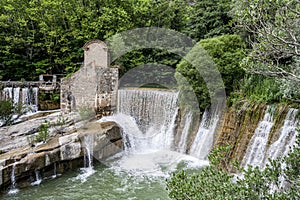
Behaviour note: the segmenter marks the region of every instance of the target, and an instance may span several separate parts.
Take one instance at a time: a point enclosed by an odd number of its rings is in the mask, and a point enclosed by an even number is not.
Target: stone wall
[[[95,113],[100,116],[107,115],[111,115],[116,109],[117,100],[118,78],[118,68],[108,68],[108,59],[109,59],[107,47],[104,43],[98,41],[92,41],[88,43],[84,46],[85,53],[84,66],[80,69],[69,78],[62,79],[61,84],[61,108],[62,112],[66,113],[75,111],[79,111],[82,109],[91,109],[97,112]]]

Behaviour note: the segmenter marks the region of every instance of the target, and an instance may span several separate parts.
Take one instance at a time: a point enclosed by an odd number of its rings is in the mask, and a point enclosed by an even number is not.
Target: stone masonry
[[[62,79],[61,84],[61,111],[65,113],[76,111],[80,111],[80,109],[91,109],[95,111],[98,116],[102,116],[111,115],[116,110],[118,82],[118,68],[109,68],[109,56],[107,44],[99,40],[93,40],[88,42],[83,46],[84,52],[84,65],[75,73],[69,78]]]

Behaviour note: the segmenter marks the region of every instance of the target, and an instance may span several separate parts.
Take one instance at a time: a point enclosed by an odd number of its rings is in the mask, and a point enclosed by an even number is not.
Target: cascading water
[[[16,185],[16,180],[15,173],[16,167],[16,163],[15,161],[12,167],[11,180],[11,185],[12,183],[11,188],[9,191],[8,194],[16,194],[19,190]]]
[[[10,99],[12,100],[14,104],[21,104],[25,107],[29,107],[31,112],[33,112],[37,111],[38,103],[38,88],[36,87],[30,88],[24,87],[26,88],[15,87],[17,88],[9,87],[5,87],[2,92],[2,99],[6,99],[6,100]]]
[[[13,88],[11,87],[5,87],[2,92],[2,99],[13,99]]]
[[[210,109],[205,109],[204,113],[203,113],[200,125],[193,143],[190,150],[190,155],[194,156],[200,159],[207,159],[207,157],[213,145],[213,140],[215,131],[219,120],[220,114],[218,108],[215,108],[215,109],[208,110]]]
[[[18,104],[19,103],[20,95],[20,89],[18,86],[17,88],[13,88],[13,102],[14,104]]]
[[[267,144],[269,137],[269,135],[274,124],[273,117],[276,107],[274,107],[268,106],[262,121],[260,122],[259,123],[256,129],[254,134],[251,139],[242,163],[243,163],[244,166],[250,165],[255,166],[257,166],[261,168],[264,166],[263,162],[266,151]]]
[[[24,104],[24,105],[29,103],[29,99],[28,90],[29,92],[28,88],[22,88],[22,104]]]
[[[84,144],[86,145],[84,145],[86,152],[85,157],[84,155],[85,159],[85,168],[92,168],[93,166],[93,136],[91,135],[86,135],[84,138]]]
[[[176,119],[178,111],[178,93],[166,91],[146,90],[119,90],[118,97],[118,111],[121,115],[117,116],[114,121],[124,123],[122,127],[125,135],[124,137],[127,138],[127,146],[130,146],[130,151],[135,152],[142,152],[150,149],[171,150],[174,140],[174,132]],[[109,119],[113,120],[114,116]],[[130,129],[134,127],[131,131]]]
[[[176,92],[152,90],[119,90],[118,97],[118,114],[102,118],[99,122],[110,121],[115,121],[122,129],[124,149],[124,155],[118,164],[121,168],[134,173],[134,174],[145,173],[151,176],[169,176],[169,171],[175,168],[179,162],[185,162],[189,166],[201,167],[201,166],[209,164],[193,157],[173,151],[171,150],[175,150],[174,143],[174,136],[176,124],[176,120],[178,113],[178,93]],[[188,116],[186,120],[186,129],[182,135],[188,135],[188,129],[192,116]],[[183,150],[186,145],[186,141],[180,141]],[[186,140],[186,136],[182,136],[183,140]]]
[[[53,174],[51,178],[53,178],[53,179],[57,177],[58,176],[57,171],[57,165],[55,162],[53,165]]]
[[[179,152],[184,153],[186,153],[187,140],[188,138],[190,125],[192,120],[192,112],[189,112],[186,116],[186,117],[183,130],[182,129],[182,134],[179,142],[178,147]]]
[[[35,178],[36,180],[32,183],[31,184],[32,186],[39,185],[42,181],[40,174],[40,173],[37,169],[35,172]]]
[[[93,174],[95,173],[95,171],[93,167],[93,144],[94,140],[93,135],[85,135],[83,139],[84,149],[85,149],[84,162],[84,168],[81,168],[82,174],[79,174],[76,179],[82,180],[80,181],[83,182],[87,181],[87,178]]]
[[[295,142],[296,138],[296,137],[298,133],[296,129],[299,121],[296,117],[298,110],[296,109],[290,108],[285,118],[284,123],[280,130],[280,134],[278,140],[273,143],[269,148],[267,152],[266,158],[274,159],[282,157],[287,155],[290,150],[290,149]],[[267,159],[265,159],[265,163],[267,163]]]

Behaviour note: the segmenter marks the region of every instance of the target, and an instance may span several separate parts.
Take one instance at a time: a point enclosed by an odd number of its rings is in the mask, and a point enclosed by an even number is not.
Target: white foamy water
[[[114,169],[125,171],[135,176],[161,177],[170,177],[170,172],[175,171],[180,163],[187,168],[198,168],[210,165],[209,164],[208,161],[198,159],[194,157],[174,151],[164,150],[155,151],[146,153],[127,155],[124,156],[114,164]]]
[[[283,126],[280,128],[280,132],[279,137],[275,142],[271,144],[267,152],[266,157],[272,159],[274,159],[286,156],[290,150],[290,149],[294,144],[298,133],[296,129],[299,121],[296,117],[298,110],[296,109],[290,108],[285,118]],[[266,162],[267,164],[267,160],[266,158]]]
[[[179,152],[184,153],[186,153],[187,142],[188,138],[190,125],[192,121],[192,112],[189,112],[186,116],[184,126],[181,137],[179,142],[178,147]]]
[[[261,168],[264,166],[263,159],[264,161],[267,146],[268,138],[269,140],[269,135],[274,124],[273,117],[275,111],[275,107],[271,108],[273,107],[268,106],[265,112],[265,114],[262,121],[260,121],[256,129],[254,134],[251,139],[247,149],[242,163],[243,163],[244,166],[250,165],[255,166],[257,166]]]
[[[30,88],[24,87],[26,88],[14,87],[16,88],[10,87],[5,87],[2,91],[1,98],[7,100],[11,99],[14,104],[22,104],[24,108],[25,109],[29,111],[27,112],[36,112],[38,107],[38,88],[36,87]]]
[[[190,151],[190,155],[194,156],[200,159],[207,159],[207,157],[213,145],[213,142],[215,131],[216,130],[220,115],[218,108],[216,108],[212,110],[205,109],[205,110],[202,117],[200,125]]]
[[[118,113],[112,116],[104,117],[99,122],[114,121],[122,128],[122,135],[124,147],[124,152],[122,156],[112,167],[116,170],[125,171],[136,176],[158,177],[161,176],[165,177],[169,176],[170,172],[175,170],[180,163],[191,168],[194,167],[196,168],[208,165],[208,161],[204,161],[182,153],[173,151],[174,147],[174,129],[176,125],[176,119],[178,112],[178,107],[177,102],[178,98],[178,94],[173,92],[150,90],[151,91],[143,90],[120,90],[119,93]],[[189,126],[192,119],[192,115],[190,112],[185,119],[185,126],[179,143],[182,150],[186,148],[186,142],[188,135]]]

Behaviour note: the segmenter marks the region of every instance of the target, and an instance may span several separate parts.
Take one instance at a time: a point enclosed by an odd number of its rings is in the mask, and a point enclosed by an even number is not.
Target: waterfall
[[[122,127],[123,131],[123,138],[125,138],[124,144],[126,152],[131,152],[140,153],[146,150],[172,150],[174,139],[174,131],[176,124],[176,119],[178,112],[178,93],[166,91],[150,90],[119,90],[118,95],[118,115],[103,118],[102,122],[106,120],[114,121]]]
[[[84,158],[84,166],[85,168],[92,169],[93,167],[93,135],[86,135],[84,138],[84,147],[86,152]]]
[[[12,167],[11,180],[11,185],[12,183],[11,188],[8,193],[9,194],[16,194],[19,190],[17,189],[16,182],[15,172],[16,168],[16,162],[14,162]]]
[[[18,104],[19,103],[20,93],[20,89],[18,86],[17,88],[13,88],[13,102],[14,104]]]
[[[218,107],[214,109],[205,109],[205,110],[202,116],[201,122],[199,127],[195,138],[190,150],[190,155],[194,156],[200,159],[206,159],[209,153],[211,148],[212,148],[214,135],[219,119],[220,114],[218,108]]]
[[[58,176],[57,173],[57,165],[55,162],[53,165],[53,174],[51,178],[53,178],[53,179],[57,177]]]
[[[25,87],[26,88],[15,87],[17,88],[9,87],[5,87],[2,92],[2,99],[9,100],[7,99],[11,99],[14,104],[18,104],[21,103],[24,107],[24,109],[29,108],[29,111],[34,112],[36,112],[38,107],[38,87],[29,88]]]
[[[28,88],[22,88],[22,103],[23,105],[28,104],[29,104],[29,96],[28,93],[29,95]]]
[[[184,126],[180,140],[179,144],[178,145],[179,152],[184,153],[186,153],[187,140],[188,138],[190,125],[192,120],[192,112],[189,112],[186,116]]]
[[[32,87],[33,95],[33,105],[37,106],[36,107],[37,109],[38,103],[38,94],[39,88],[38,87],[34,87],[33,89]]]
[[[95,173],[95,171],[93,167],[93,153],[94,149],[93,148],[94,140],[93,135],[85,135],[83,139],[83,146],[85,150],[84,161],[84,168],[81,168],[82,173],[77,176],[76,178],[77,180],[81,180],[81,182],[83,182],[87,181],[87,178],[93,174]]]
[[[174,142],[176,122],[179,110],[178,103],[178,93],[176,92],[153,90],[129,90],[119,90],[118,95],[118,113],[114,115],[101,118],[98,122],[115,121],[122,129],[122,134],[124,150],[122,158],[115,164],[122,169],[136,175],[163,176],[168,177],[170,171],[175,170],[179,163],[183,162],[185,166],[194,167],[202,167],[208,165],[207,161],[200,160],[194,157],[180,153],[175,152]],[[185,123],[181,137],[182,141],[179,141],[179,145],[184,153],[186,148],[190,124],[192,120],[192,114],[188,113],[184,118]]]
[[[287,155],[290,150],[290,149],[295,142],[296,138],[296,137],[298,133],[296,129],[299,121],[296,117],[298,110],[296,109],[290,108],[285,118],[283,126],[281,127],[279,136],[278,140],[273,143],[268,149],[266,157],[272,159],[274,159],[282,157]],[[266,161],[267,163],[267,158]]]
[[[269,135],[274,124],[273,117],[276,107],[274,107],[268,106],[262,121],[260,122],[255,130],[254,134],[251,139],[247,149],[242,163],[243,163],[244,166],[250,165],[255,166],[257,166],[261,168],[264,166],[263,163],[265,153],[269,136]]]
[[[11,87],[5,87],[2,92],[3,99],[7,99],[5,100],[9,99],[13,99],[13,88]]]
[[[33,186],[38,185],[42,182],[41,176],[40,178],[40,173],[37,169],[35,172],[35,175],[36,181],[30,184]]]
[[[37,87],[31,88],[26,88],[28,87],[22,88],[18,87],[14,88],[10,87],[5,87],[2,92],[2,95],[3,99],[11,99],[15,105],[16,104],[21,103],[25,105],[33,105],[37,106],[38,102],[38,89]]]

